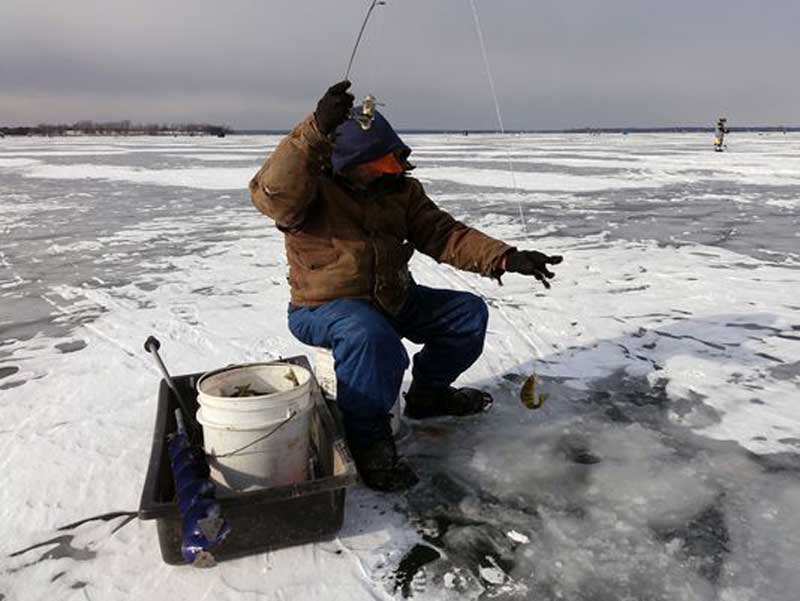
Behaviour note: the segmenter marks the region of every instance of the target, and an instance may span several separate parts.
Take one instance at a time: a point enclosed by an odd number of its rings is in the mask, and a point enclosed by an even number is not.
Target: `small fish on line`
[[[520,399],[523,405],[531,410],[541,409],[548,397],[547,393],[539,392],[537,390],[537,378],[536,374],[531,374],[524,382],[520,392]]]

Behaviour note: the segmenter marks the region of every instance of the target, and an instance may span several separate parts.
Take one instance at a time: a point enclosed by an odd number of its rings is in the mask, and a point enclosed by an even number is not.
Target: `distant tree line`
[[[210,135],[222,137],[234,131],[225,125],[215,125],[205,123],[137,124],[128,120],[103,122],[96,122],[89,120],[83,120],[70,124],[41,124],[34,126],[22,126],[0,127],[0,134],[11,136],[58,136],[81,135],[119,135],[124,136],[147,135]]]

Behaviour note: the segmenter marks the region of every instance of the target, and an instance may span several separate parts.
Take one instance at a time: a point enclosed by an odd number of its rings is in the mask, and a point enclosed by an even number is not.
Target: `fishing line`
[[[349,60],[344,79],[349,81],[349,77],[354,60],[367,24],[373,11],[377,6],[381,6],[386,4],[385,0],[372,0],[361,26]]]
[[[505,135],[505,130],[500,105],[496,91],[494,80],[486,48],[481,24],[475,1],[476,0],[470,0],[471,7],[477,34],[482,54],[487,77],[489,84],[494,105],[497,119],[501,134]],[[524,237],[528,238],[527,227],[524,217],[521,201],[519,197],[515,171],[509,143],[505,147],[509,168],[511,174],[513,189],[517,199],[520,220],[523,230]]]
[[[501,134],[506,135],[499,101],[486,48],[481,24],[475,1],[470,0],[473,17],[494,104],[498,123]],[[526,379],[520,391],[520,399],[527,408],[533,410],[541,408],[549,394],[540,390],[541,379],[533,372]],[[505,147],[515,195],[519,212],[519,216],[523,231],[523,236],[527,241],[528,233],[516,180],[514,165],[510,149],[510,141]],[[540,359],[542,355],[538,348],[522,330],[518,329],[518,332],[531,346]],[[499,312],[503,314],[502,308],[498,307]],[[514,321],[506,317],[510,324]]]
[[[470,0],[470,4],[488,81],[495,109],[496,116],[501,134],[506,134],[499,100],[497,94],[493,75],[484,39],[482,27],[475,0]],[[386,0],[372,0],[368,8],[362,23],[349,59],[344,79],[348,81],[355,58],[366,27],[375,8],[386,4]],[[505,149],[514,192],[516,196],[520,220],[524,237],[528,238],[527,226],[524,215],[518,189],[515,170],[509,144],[505,144]]]

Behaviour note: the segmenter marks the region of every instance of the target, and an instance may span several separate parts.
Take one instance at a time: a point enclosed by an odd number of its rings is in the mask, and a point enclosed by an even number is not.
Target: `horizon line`
[[[542,128],[506,129],[502,131],[498,129],[440,128],[396,128],[397,133],[415,134],[420,133],[458,133],[481,134],[570,133],[702,133],[715,131],[715,126],[678,126],[621,126],[599,127]],[[778,132],[800,132],[800,126],[748,125],[728,127],[728,132]],[[232,134],[246,135],[269,134],[288,134],[292,129],[249,128],[233,129]]]

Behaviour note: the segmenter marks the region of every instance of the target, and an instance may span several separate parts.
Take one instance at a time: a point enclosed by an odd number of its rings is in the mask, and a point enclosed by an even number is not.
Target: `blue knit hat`
[[[405,145],[389,123],[379,112],[375,111],[374,119],[369,129],[363,130],[357,121],[351,117],[335,130],[335,142],[332,157],[332,164],[335,172],[341,173],[356,165],[377,159],[391,152],[398,152],[402,159],[408,158],[412,150]],[[356,114],[361,112],[361,106],[355,108]]]

